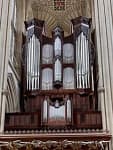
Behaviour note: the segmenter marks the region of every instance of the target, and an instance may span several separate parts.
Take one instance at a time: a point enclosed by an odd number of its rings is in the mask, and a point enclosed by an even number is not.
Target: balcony
[[[96,111],[87,111],[85,112],[76,112],[74,116],[74,120],[76,125],[76,128],[79,129],[79,128],[84,129],[84,128],[87,129],[97,129],[95,128],[100,129],[102,128],[102,119],[101,112],[99,111],[94,112]]]
[[[46,130],[48,133],[48,130],[54,130],[54,128],[51,127],[53,126],[49,126],[49,125],[45,127],[41,126],[41,116],[40,112],[37,112],[33,113],[12,113],[6,114],[5,121],[5,130]],[[67,132],[71,130],[75,131],[73,130],[86,129],[102,129],[102,125],[101,112],[99,111],[88,111],[84,112],[75,112],[74,115],[73,120],[73,124],[70,126],[68,126],[64,125],[64,127],[62,126],[55,127],[55,129],[59,129],[60,131],[60,129]]]
[[[24,130],[31,129],[37,129],[37,127],[40,127],[40,121],[41,123],[40,118],[40,112],[36,112],[38,113],[12,113],[6,114],[5,121],[5,129],[7,130],[11,130],[15,129],[18,130],[20,129],[22,130],[26,129]]]

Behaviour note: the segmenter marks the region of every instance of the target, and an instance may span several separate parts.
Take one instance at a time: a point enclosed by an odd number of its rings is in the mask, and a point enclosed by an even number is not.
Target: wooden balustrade
[[[40,115],[41,116],[40,112],[36,112],[34,113],[14,113],[6,114],[5,124],[5,128],[6,130],[15,129],[15,130],[22,129],[39,129],[41,126],[41,119]],[[82,112],[78,111],[80,112],[74,112],[73,116],[74,126],[72,124],[72,128],[79,129],[100,129],[102,128],[102,124],[101,113],[100,111],[90,111]],[[65,128],[66,128],[65,122],[64,124]],[[49,128],[49,123],[48,126]]]
[[[36,112],[38,113],[12,113],[6,114],[5,121],[5,129],[37,129],[37,127],[40,127],[40,121],[41,123],[40,116],[40,112]]]
[[[74,121],[76,125],[76,128],[84,128],[88,129],[86,128],[91,129],[97,129],[95,128],[100,129],[102,128],[102,119],[101,112],[99,111],[89,111],[83,112],[85,111],[81,112],[83,111],[74,113]]]

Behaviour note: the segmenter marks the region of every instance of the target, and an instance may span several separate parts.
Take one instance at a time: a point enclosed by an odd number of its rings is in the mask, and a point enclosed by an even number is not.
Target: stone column
[[[104,88],[104,90],[100,90],[99,95],[99,99],[101,100],[101,104],[103,120],[103,129],[105,129],[109,131],[113,136],[113,28],[111,11],[110,0],[94,0],[94,5],[95,23],[96,32],[97,44],[98,61],[99,67],[99,88]],[[113,146],[111,141],[110,149],[113,149]]]
[[[0,0],[0,20],[1,22],[1,18],[2,8],[3,0]]]
[[[1,113],[0,120],[0,133],[3,133],[4,129],[5,112],[5,103],[7,91],[6,92],[7,86],[7,82],[8,66],[9,56],[10,52],[11,32],[11,16],[12,9],[11,0],[2,0],[3,4],[2,4],[1,21],[0,38],[0,70],[0,115]],[[22,24],[24,27],[24,22],[25,14],[23,14],[22,13],[24,13],[23,10],[25,9],[22,4],[24,3],[22,1],[18,1],[20,2],[20,5],[17,2],[18,7],[20,6],[19,11],[19,12],[17,11],[17,16],[18,18],[17,18],[19,26],[17,26],[18,30],[19,38],[21,38],[21,42],[19,42],[19,51],[21,54],[22,38]],[[21,17],[18,17],[20,12],[22,12]],[[24,16],[23,18],[22,15]],[[0,1],[1,3],[1,0]]]
[[[105,103],[104,90],[103,75],[103,71],[102,56],[101,42],[100,39],[100,28],[99,24],[98,11],[98,7],[97,0],[96,0],[94,4],[93,6],[92,4],[92,8],[94,12],[93,13],[94,17],[93,15],[94,18],[93,19],[95,23],[94,27],[96,30],[96,39],[97,45],[96,45],[98,56],[98,62],[99,72],[99,76],[98,91],[98,100],[103,102],[101,102],[102,119],[103,126],[103,130],[107,130],[106,123],[106,118]],[[94,13],[95,12],[97,13]]]
[[[8,45],[9,47],[8,42],[8,26],[9,10],[9,6],[10,0],[3,0],[2,3],[3,1],[2,5],[1,20],[0,38],[0,58],[1,56],[0,61],[0,115],[1,113],[0,120],[0,134],[3,130],[4,126],[5,108],[5,101],[6,97],[5,95],[7,91],[6,90],[7,78],[8,62],[8,49],[9,51]]]
[[[22,54],[22,32],[25,33],[24,20],[25,22],[26,15],[25,17],[26,13],[26,0],[16,0],[17,10],[17,20],[16,29],[17,27],[16,32],[16,38],[17,36],[16,41],[16,47],[15,56],[17,64],[15,65],[16,69],[17,72],[20,77],[21,75],[21,68]]]

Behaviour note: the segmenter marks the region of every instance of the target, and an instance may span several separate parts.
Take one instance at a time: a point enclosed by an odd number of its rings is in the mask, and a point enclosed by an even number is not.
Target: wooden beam
[[[58,141],[67,140],[82,141],[110,141],[111,137],[111,134],[108,132],[104,132],[98,133],[95,132],[91,133],[75,133],[77,134],[73,133],[60,133],[54,134],[56,133],[52,134],[1,134],[0,137],[0,141],[11,141],[20,140],[25,141],[40,140],[45,141],[50,140],[55,141],[53,140]]]

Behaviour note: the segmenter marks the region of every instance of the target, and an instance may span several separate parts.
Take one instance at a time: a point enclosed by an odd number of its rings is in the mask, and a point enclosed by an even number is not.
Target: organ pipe
[[[56,55],[61,56],[61,50],[62,46],[61,44],[61,40],[58,35],[55,40],[54,47],[55,52],[55,56],[58,56]]]
[[[75,59],[76,63],[75,61],[76,67],[76,88],[84,89],[87,88],[85,89],[91,88],[92,83],[91,78],[93,75],[91,69],[92,65],[91,67],[90,50],[91,52],[90,47],[90,24],[91,20],[87,18],[83,17],[79,17],[77,18],[72,20],[74,32],[75,54]]]
[[[54,80],[56,81],[60,81],[61,83],[62,79],[62,67],[61,62],[58,58],[55,62],[54,75]]]
[[[71,43],[67,43],[63,45],[63,62],[69,64],[70,63],[74,63],[74,48],[72,44]]]
[[[69,98],[67,101],[67,120],[70,121],[71,121],[71,100]]]
[[[38,38],[37,40],[37,38],[33,33],[33,35],[30,39],[28,44],[27,57],[27,90],[34,90],[39,89],[39,77],[40,73],[39,75],[40,69],[40,42]]]
[[[64,67],[63,74],[63,88],[66,89],[74,89],[74,69],[70,67],[66,67],[65,69]]]
[[[77,75],[77,88],[90,88],[90,78],[89,80],[90,76],[89,77],[90,72],[89,67],[90,67],[89,60],[89,54],[88,41],[85,36],[83,32],[77,37],[76,44],[76,61],[77,59],[76,63],[77,69],[76,71]]]
[[[55,106],[49,105],[49,118],[52,119],[56,120],[56,121],[61,119],[65,119],[65,107],[66,109],[65,105],[59,106],[59,101],[57,100],[56,99]]]
[[[25,22],[26,31],[27,35],[27,47],[26,58],[27,56],[26,61],[27,59],[26,64],[26,74],[27,72],[26,79],[27,89],[25,90],[32,90],[30,91],[39,89],[40,85],[39,86],[40,80],[40,58],[41,44],[40,39],[42,34],[44,21],[42,21],[35,19],[33,19],[27,22]]]
[[[52,86],[53,82],[53,70],[50,68],[46,68],[42,70],[42,89],[44,90],[48,90],[52,89],[53,84]]]
[[[42,49],[42,63],[45,64],[52,64],[53,58],[53,46],[49,44],[45,44]]]
[[[62,86],[62,44],[63,32],[62,28],[58,27],[57,27],[53,30],[52,34],[53,32],[54,44],[54,87],[59,88]]]
[[[47,122],[47,118],[48,106],[48,102],[46,98],[43,103],[43,122]]]

